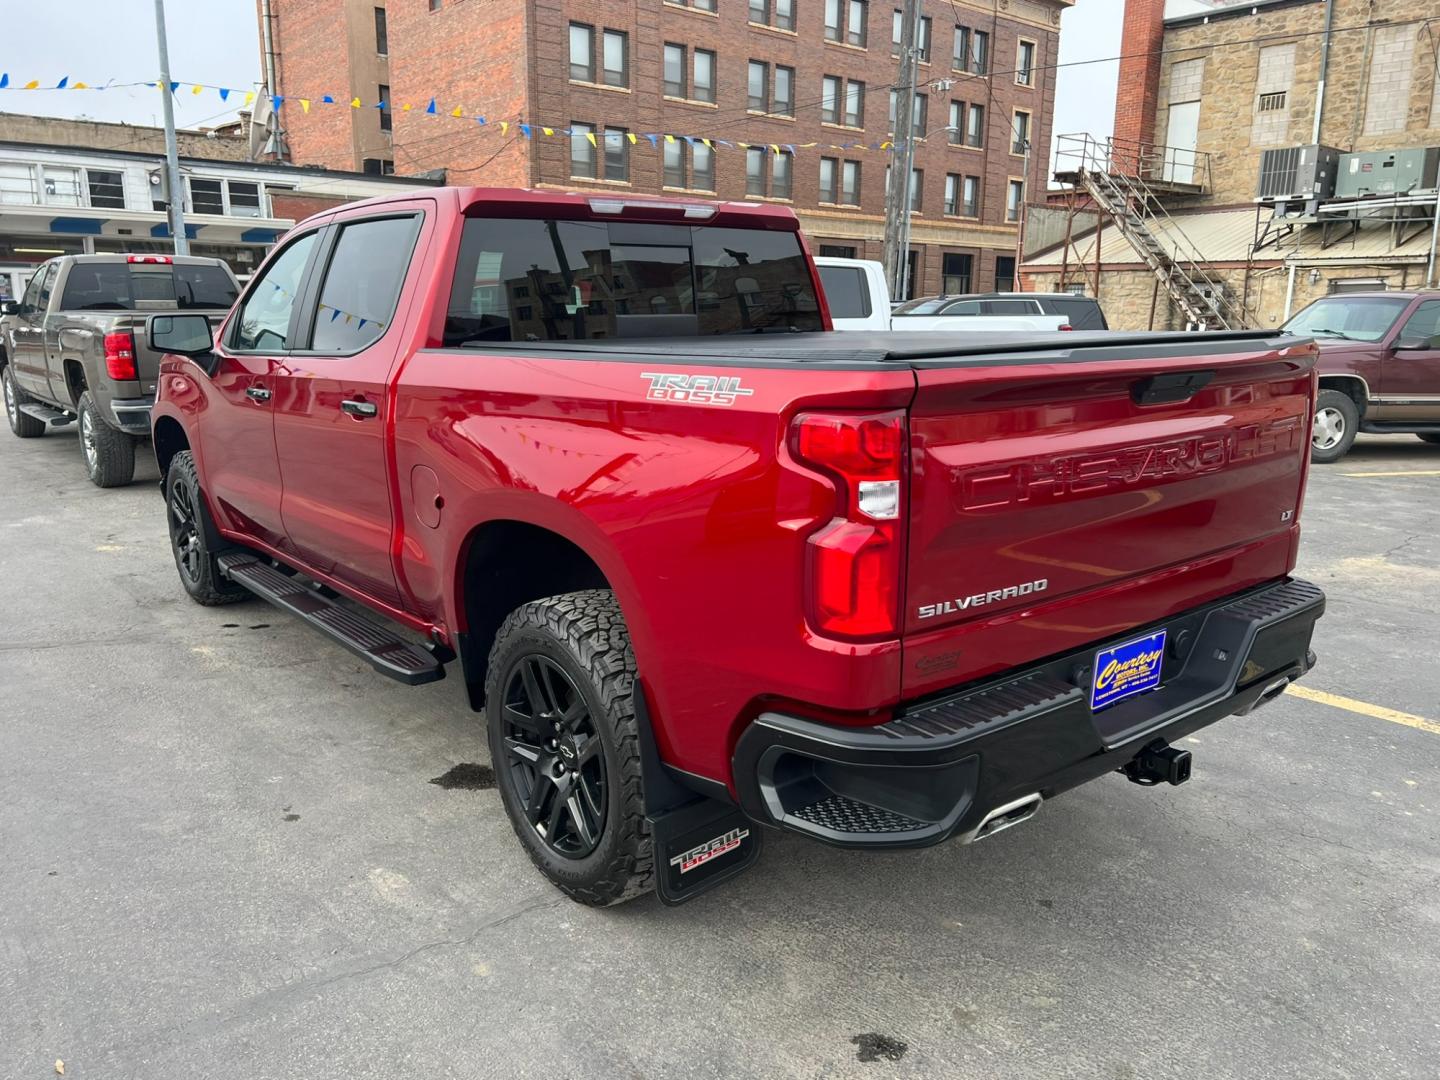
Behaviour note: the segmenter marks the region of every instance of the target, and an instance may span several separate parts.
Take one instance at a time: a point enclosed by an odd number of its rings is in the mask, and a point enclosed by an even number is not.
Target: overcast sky
[[[147,124],[160,122],[159,90],[142,87],[89,90],[15,90],[32,79],[52,87],[63,77],[92,84],[140,82],[157,77],[152,0],[0,0],[0,72],[10,74],[10,89],[0,90],[0,110]],[[172,79],[187,83],[200,82],[243,90],[253,89],[259,77],[259,49],[254,0],[170,0],[166,8]],[[1112,126],[1117,63],[1060,67],[1054,129],[1057,134],[1085,131],[1105,136]],[[1060,61],[1063,65],[1118,54],[1123,0],[1080,0],[1062,16]],[[194,96],[185,84],[176,96],[177,124],[190,127],[219,122],[234,112],[209,88]]]

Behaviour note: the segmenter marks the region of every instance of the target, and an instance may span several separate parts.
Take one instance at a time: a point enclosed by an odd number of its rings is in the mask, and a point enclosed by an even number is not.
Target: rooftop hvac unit
[[[1340,152],[1334,148],[1317,145],[1265,150],[1262,155],[1257,196],[1262,202],[1327,199],[1333,195]]]
[[[1335,194],[1339,198],[1357,198],[1371,196],[1406,194],[1412,192],[1436,189],[1440,166],[1440,146],[1392,151],[1350,153],[1341,156]]]

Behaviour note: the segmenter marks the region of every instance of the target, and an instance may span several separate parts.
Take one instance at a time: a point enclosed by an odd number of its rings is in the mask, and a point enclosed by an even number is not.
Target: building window
[[[790,199],[792,194],[793,164],[793,156],[787,151],[770,154],[771,160],[771,189],[769,193],[771,197],[779,199]]]
[[[1069,283],[1064,286],[1062,291],[1069,295],[1082,297],[1086,295],[1086,288],[1084,283]]]
[[[947,174],[945,179],[944,198],[944,213],[948,215],[958,215],[960,210],[960,193],[962,178],[959,174]]]
[[[1259,49],[1254,108],[1250,141],[1253,146],[1287,145],[1290,125],[1288,93],[1294,82],[1296,58],[1296,44],[1289,43]],[[1173,64],[1170,74],[1171,91],[1166,136],[1167,144],[1194,151],[1203,83],[1203,59]]]
[[[698,142],[690,145],[691,165],[691,185],[695,190],[714,192],[716,187],[715,174],[715,160],[713,148]]]
[[[917,61],[928,63],[931,57],[931,37],[932,21],[929,16],[922,16],[919,21],[919,30],[917,48]],[[895,9],[892,18],[892,56],[896,57],[900,56],[903,30],[903,17],[900,9]]]
[[[622,31],[607,29],[603,33],[602,51],[603,55],[603,80],[605,85],[617,87],[628,87],[628,34]]]
[[[843,80],[837,76],[825,76],[822,85],[822,121],[830,123],[843,124],[850,127],[863,128],[865,83],[854,80]],[[843,112],[840,104],[843,93]]]
[[[964,126],[964,102],[952,101],[949,108],[948,142],[953,145],[962,145],[965,137]]]
[[[964,177],[962,188],[962,217],[979,218],[980,182],[978,177],[968,175]]]
[[[908,203],[911,212],[921,212],[923,200],[923,169],[912,169],[910,182]],[[886,166],[886,190],[889,190],[891,173],[890,166]]]
[[[825,0],[825,36],[827,40],[844,43],[864,48],[867,42],[868,0]]]
[[[845,258],[852,259],[856,258],[856,247],[848,245],[834,245],[820,244],[819,249],[820,257]]]
[[[1281,91],[1258,95],[1257,112],[1271,112],[1284,110],[1287,102],[1287,91]]]
[[[714,102],[716,98],[716,54],[712,51],[696,49],[693,55],[693,82],[691,94],[692,99],[707,102]]]
[[[442,9],[442,0],[428,0],[428,7],[430,12],[436,12]]]
[[[1028,153],[1030,146],[1030,113],[1018,110],[1013,114],[1011,154],[1022,155]]]
[[[666,187],[679,188],[688,188],[685,155],[686,143],[678,139],[672,142],[668,140],[663,143],[663,183]]]
[[[597,175],[596,147],[594,143],[595,127],[590,124],[572,122],[570,144],[570,175],[574,178],[594,179]]]
[[[77,206],[81,205],[80,196],[80,183],[78,170],[71,168],[45,166],[42,171],[42,180],[44,197],[43,202],[49,205]]]
[[[374,16],[376,51],[378,56],[388,56],[388,35],[385,8],[376,6],[374,10]]]
[[[865,83],[854,80],[848,80],[846,88],[845,111],[845,124],[850,127],[863,128],[864,124],[864,102],[866,90]]]
[[[749,0],[749,21],[754,24],[770,26],[778,29],[793,31],[795,27],[794,0]]]
[[[942,294],[953,295],[968,293],[971,289],[971,279],[973,263],[973,255],[958,253],[943,253],[942,258]]]
[[[626,128],[605,127],[604,132],[604,176],[605,180],[629,182],[630,178],[629,132]]]
[[[989,66],[989,33],[977,30],[971,33],[970,65],[968,70],[972,73],[983,75],[988,74]]]
[[[823,76],[822,83],[821,122],[836,124],[840,124],[841,110],[842,81],[838,76]]]
[[[795,68],[777,65],[774,70],[774,79],[772,113],[783,116],[793,116],[795,107],[794,92]]]
[[[379,107],[379,126],[382,131],[389,132],[393,130],[393,115],[390,103],[390,87],[384,83],[377,86]]]
[[[782,199],[789,199],[792,193],[793,165],[792,155],[787,151],[772,153],[760,148],[751,147],[747,150],[746,165],[746,193],[752,195]]]
[[[825,0],[824,15],[824,35],[827,40],[839,42],[843,40],[844,34],[842,15],[843,4],[841,0]]]
[[[594,28],[589,25],[571,22],[569,26],[570,60],[570,79],[578,81],[595,82],[594,49]]]
[[[977,104],[970,104],[967,117],[965,145],[975,148],[984,147],[985,107]]]
[[[917,138],[924,133],[927,127],[928,111],[928,96],[923,94],[916,94],[912,100],[912,130]],[[899,92],[893,88],[890,92],[890,102],[889,115],[890,131],[894,131],[898,106]]]
[[[665,3],[675,6],[688,7],[698,10],[710,12],[716,12],[716,0],[664,0]]]
[[[237,216],[262,217],[260,188],[258,183],[229,180],[227,186],[230,213]]]
[[[89,192],[89,203],[90,207],[121,209],[125,208],[124,183],[123,173],[117,171],[93,170],[86,171],[87,184]]]
[[[839,180],[839,159],[827,157],[822,157],[820,162],[819,175],[819,197],[821,202],[834,204],[838,202],[839,194],[838,184]]]
[[[1015,270],[1016,264],[1014,256],[997,256],[995,262],[995,292],[1009,292],[1014,291],[1015,283]]]
[[[213,179],[190,178],[191,207],[194,213],[219,215],[224,213],[222,181]]]
[[[670,97],[685,98],[687,89],[686,80],[686,48],[682,44],[665,43],[663,55],[663,94]]]
[[[952,68],[958,71],[967,71],[970,57],[970,28],[957,24],[954,28]]]
[[[393,159],[365,158],[362,161],[362,172],[368,175],[393,175],[394,171]]]
[[[1019,222],[1021,210],[1024,200],[1024,180],[1010,179],[1007,186],[1006,217],[1006,222]]]
[[[1028,86],[1034,86],[1034,67],[1036,47],[1035,43],[1021,39],[1018,43],[1017,50],[1015,81],[1017,85]]]
[[[840,202],[846,205],[859,205],[861,192],[861,162],[847,160],[842,163],[841,172],[841,193]]]
[[[747,108],[752,111],[766,111],[768,99],[769,67],[768,63],[754,60],[749,60],[748,72]]]

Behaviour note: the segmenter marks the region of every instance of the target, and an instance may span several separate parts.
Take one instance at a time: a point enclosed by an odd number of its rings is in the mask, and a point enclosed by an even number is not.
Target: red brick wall
[[[354,200],[343,197],[294,193],[285,193],[275,192],[270,196],[274,217],[298,221],[310,216]]]
[[[529,186],[531,148],[513,124],[504,135],[499,122],[528,118],[529,49],[526,32],[526,0],[446,0],[439,11],[431,12],[427,0],[391,0],[387,5],[390,45],[391,90],[398,101],[412,103],[416,108],[393,116],[396,172],[409,174],[444,167],[450,184],[485,186]],[[458,104],[467,116],[484,115],[489,122],[485,126],[445,115]],[[431,95],[437,97],[437,116],[422,112]],[[549,71],[549,78],[564,78],[564,69]]]
[[[349,89],[348,56],[343,0],[271,0],[272,27],[277,57],[277,91],[284,97],[317,96],[327,92],[338,97]],[[359,168],[355,159],[353,123],[348,101],[343,107],[315,105],[307,116],[295,99],[282,105],[282,124],[293,163],[347,170]]]
[[[1155,126],[1162,61],[1164,0],[1126,0],[1122,32],[1122,58],[1120,62],[1117,97],[1114,118],[1115,140],[1124,143],[1150,142],[1155,140]]]

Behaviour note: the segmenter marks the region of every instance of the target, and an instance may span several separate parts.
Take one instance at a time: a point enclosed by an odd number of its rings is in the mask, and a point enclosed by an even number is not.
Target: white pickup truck
[[[876,261],[821,256],[816,260],[835,331],[895,331],[914,332],[937,331],[1051,331],[1071,329],[1066,316],[1040,314],[1006,315],[974,314],[960,310],[940,315],[892,314],[889,292],[881,264]]]

